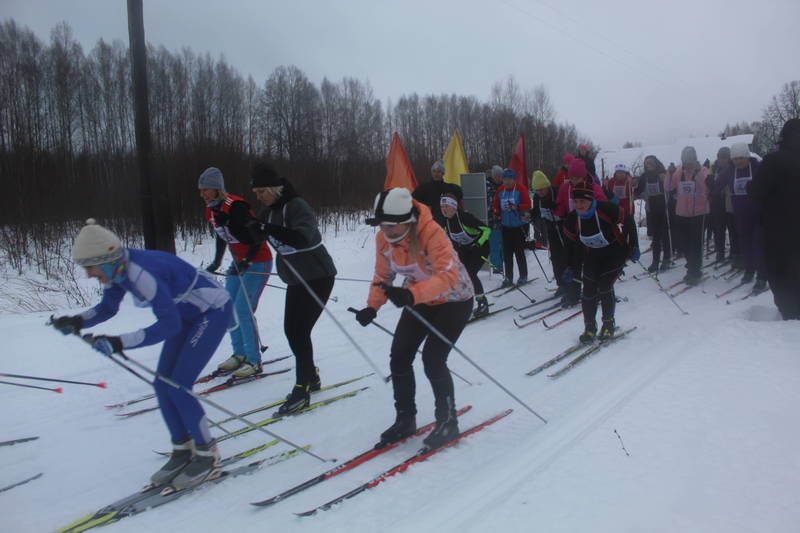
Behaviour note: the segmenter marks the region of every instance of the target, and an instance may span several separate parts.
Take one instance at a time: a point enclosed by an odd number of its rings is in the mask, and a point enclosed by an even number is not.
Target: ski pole
[[[12,378],[25,379],[54,382],[74,384],[80,385],[95,386],[101,388],[107,388],[106,382],[92,383],[88,382],[76,381],[60,379],[39,377],[6,373],[0,373],[0,376]]]
[[[458,353],[479,371],[505,392],[513,399],[545,423],[548,421],[540,415],[515,395],[470,358],[451,341],[446,337],[427,320],[421,315],[411,306],[406,306],[403,308],[407,310],[433,333],[452,349]]]
[[[389,377],[383,375],[383,374],[374,362],[369,357],[362,348],[346,330],[330,310],[326,306],[318,296],[311,288],[306,281],[297,271],[286,257],[284,257],[284,263],[292,273],[301,283],[309,294],[321,308],[334,322],[352,344],[365,361],[370,365],[377,375],[381,378],[384,383],[388,383]]]
[[[552,279],[549,279],[544,269],[543,270],[543,266],[536,253],[535,247],[532,251],[535,258],[537,262],[538,263],[547,283],[549,283],[553,281]]]
[[[12,385],[15,386],[29,388],[44,390],[53,391],[58,393],[62,393],[64,389],[60,388],[50,388],[31,385],[25,384],[16,383],[4,381],[0,381],[0,384]]]
[[[323,462],[336,462],[336,459],[326,459],[319,456],[305,448],[298,445],[263,427],[255,425],[248,420],[232,411],[229,410],[201,395],[154,370],[129,357],[123,351],[113,352],[109,359],[122,367],[128,367],[125,363],[114,357],[116,355],[129,362],[166,384],[187,394],[199,401],[207,404],[230,416],[234,417],[249,427],[256,429],[266,434],[283,442],[299,451],[301,451]],[[79,337],[89,344],[93,344],[94,337],[89,333]]]
[[[525,296],[531,303],[531,304],[535,304],[536,300],[533,298],[529,296],[523,291],[520,286],[515,284],[513,288],[517,290]]]
[[[273,284],[267,283],[266,286],[272,288],[274,288],[286,291],[288,287],[285,287]],[[245,274],[257,275],[268,276],[272,273],[253,272],[245,272]],[[328,298],[329,300],[335,303],[338,302],[338,297],[334,296]],[[221,276],[228,276],[229,274],[214,272],[213,274]],[[262,352],[267,348],[262,345]],[[365,280],[352,280],[355,281],[367,281]]]
[[[388,329],[382,326],[373,320],[371,324],[375,325],[376,327],[394,338],[394,334]],[[467,380],[461,376],[451,369],[450,370],[451,373],[466,383],[467,385],[472,386],[472,383]],[[353,313],[358,313],[358,310],[350,306],[347,310]],[[417,349],[417,353],[422,354],[421,349]]]
[[[660,281],[657,277],[652,275],[648,275],[658,286],[661,292],[663,292],[682,313],[684,316],[690,314],[682,308],[675,300],[673,296],[664,288]],[[640,261],[635,261],[646,273],[650,274]]]

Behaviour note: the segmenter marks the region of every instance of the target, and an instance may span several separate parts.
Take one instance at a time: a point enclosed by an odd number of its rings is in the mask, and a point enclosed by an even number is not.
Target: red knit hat
[[[567,165],[570,165],[571,163],[575,158],[572,154],[568,153],[563,155],[562,162]]]
[[[585,163],[581,158],[576,158],[569,164],[568,173],[568,178],[585,178],[588,174]]]

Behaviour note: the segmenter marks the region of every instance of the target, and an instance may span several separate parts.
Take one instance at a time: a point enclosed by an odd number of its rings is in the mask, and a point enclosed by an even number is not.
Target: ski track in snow
[[[269,508],[257,509],[247,503],[273,495],[330,468],[305,455],[197,491],[175,502],[108,526],[108,531],[311,531],[485,531],[495,528],[517,531],[712,532],[793,531],[800,520],[800,466],[796,406],[800,401],[799,327],[779,320],[770,292],[728,305],[712,296],[731,285],[713,279],[677,298],[691,314],[683,317],[649,279],[632,280],[639,266],[627,266],[628,280],[617,285],[617,294],[631,299],[617,306],[617,324],[622,328],[638,325],[636,332],[596,353],[559,380],[546,377],[567,361],[531,378],[524,374],[573,343],[583,327],[579,317],[549,332],[539,325],[516,329],[512,310],[467,326],[457,346],[549,421],[545,426],[453,351],[448,359],[451,368],[474,383],[471,387],[455,378],[457,403],[474,407],[459,421],[463,430],[511,406],[514,414],[360,495],[314,517],[300,518],[291,513],[314,507],[358,485],[414,453],[421,443],[415,440]],[[45,476],[0,495],[0,531],[53,531],[139,488],[164,460],[152,452],[169,448],[169,438],[157,411],[125,420],[103,406],[150,392],[150,387],[98,355],[77,339],[62,336],[43,326],[50,313],[0,314],[5,357],[2,371],[109,383],[108,389],[64,385],[63,395],[2,386],[1,440],[38,435],[40,440],[0,449],[0,487],[42,471]],[[311,444],[315,453],[344,460],[370,447],[394,418],[391,388],[374,376],[315,396],[319,400],[369,385],[361,394],[268,427],[300,445]],[[329,317],[323,315],[314,332],[316,358],[325,385],[367,373],[371,370]],[[374,327],[361,328],[346,309],[365,305],[367,283],[337,281],[329,308],[385,374],[391,337]],[[370,278],[374,252],[372,228],[325,236],[341,277]],[[210,399],[238,412],[281,398],[294,382],[291,372],[215,394]],[[257,311],[267,359],[289,353],[282,330],[284,292],[268,287]],[[126,298],[117,317],[94,329],[99,333],[121,333],[152,322],[151,311],[134,308]],[[415,365],[420,426],[433,419],[433,395],[418,360]],[[220,444],[223,457],[271,440],[267,435],[256,431]],[[400,312],[388,303],[375,321],[393,331]],[[193,254],[179,254],[196,265],[211,258],[212,242],[206,242]],[[159,346],[131,351],[130,356],[155,367]],[[212,369],[231,352],[226,337],[206,370]],[[549,296],[541,279],[525,290],[538,299]],[[511,293],[495,300],[500,305],[526,303],[523,295]],[[665,286],[683,276],[682,267],[662,275]],[[254,457],[260,459],[288,449],[282,443]],[[499,285],[500,277],[483,273],[487,289]],[[273,371],[293,365],[288,359],[270,366]],[[539,267],[528,253],[529,270],[533,276]],[[269,417],[271,410],[247,417],[254,421]],[[207,407],[211,419],[227,417]],[[241,427],[240,422],[229,422],[229,432]],[[274,274],[269,283],[282,285]],[[153,405],[152,400],[131,407]]]

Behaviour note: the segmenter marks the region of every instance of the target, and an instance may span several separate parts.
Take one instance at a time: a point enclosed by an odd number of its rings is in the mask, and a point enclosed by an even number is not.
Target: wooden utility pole
[[[134,95],[135,131],[140,182],[140,196],[145,247],[175,253],[174,235],[169,206],[168,184],[165,180],[155,188],[151,168],[151,141],[149,117],[146,44],[144,32],[142,0],[127,0],[130,47]],[[158,189],[158,194],[153,195],[153,188]]]

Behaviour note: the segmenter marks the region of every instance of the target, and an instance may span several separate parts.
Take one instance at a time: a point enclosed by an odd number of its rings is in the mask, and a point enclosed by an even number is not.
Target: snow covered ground
[[[117,532],[381,531],[714,532],[796,532],[800,521],[800,455],[798,451],[800,390],[799,324],[779,321],[769,293],[729,305],[713,296],[730,284],[715,279],[677,298],[691,314],[682,316],[650,279],[632,280],[639,267],[629,267],[629,280],[617,285],[617,293],[630,299],[617,307],[618,326],[639,326],[635,333],[602,351],[559,380],[524,373],[573,343],[582,326],[579,318],[549,332],[539,325],[516,329],[513,309],[468,326],[457,346],[549,421],[546,425],[519,406],[456,353],[450,355],[451,368],[474,383],[455,382],[458,404],[474,406],[460,421],[464,429],[511,406],[513,415],[371,490],[314,517],[299,518],[294,515],[354,487],[414,452],[419,444],[412,442],[267,509],[249,506],[330,467],[304,455],[198,491],[175,502],[107,526]],[[0,336],[4,344],[1,371],[110,383],[108,389],[64,385],[63,395],[0,385],[0,440],[39,435],[38,441],[0,448],[0,488],[42,471],[44,477],[0,494],[0,532],[51,532],[141,487],[164,460],[152,452],[169,448],[168,436],[157,411],[125,420],[103,406],[148,392],[148,386],[100,356],[77,339],[64,337],[43,325],[50,313],[0,314]],[[391,389],[374,377],[361,381],[370,388],[356,396],[269,427],[323,456],[344,460],[370,447],[393,418]],[[313,332],[323,383],[331,383],[371,371],[330,317],[324,315]],[[378,365],[388,373],[389,336],[374,327],[362,328],[345,309],[364,306],[366,283],[338,281],[329,309]],[[374,249],[371,227],[325,238],[342,277],[370,278]],[[211,399],[240,412],[283,397],[293,384],[292,372],[212,395]],[[282,332],[283,290],[268,287],[257,312],[269,357],[290,353]],[[151,314],[125,301],[119,315],[95,331],[117,334],[151,322]],[[417,361],[419,424],[433,420],[433,396]],[[266,435],[255,432],[220,444],[224,457],[270,440]],[[376,321],[392,329],[400,312],[390,305],[381,310]],[[131,351],[130,355],[154,367],[159,347]],[[212,257],[210,242],[185,258],[198,265]],[[526,291],[537,299],[549,295],[541,278]],[[209,370],[231,353],[227,337],[209,366]],[[526,303],[522,294],[514,293],[499,298],[497,305]],[[665,284],[680,278],[682,268],[662,275]],[[288,449],[280,444],[256,458]],[[529,252],[530,273],[540,273]],[[485,273],[489,289],[500,283]],[[225,417],[209,408],[210,418]]]

